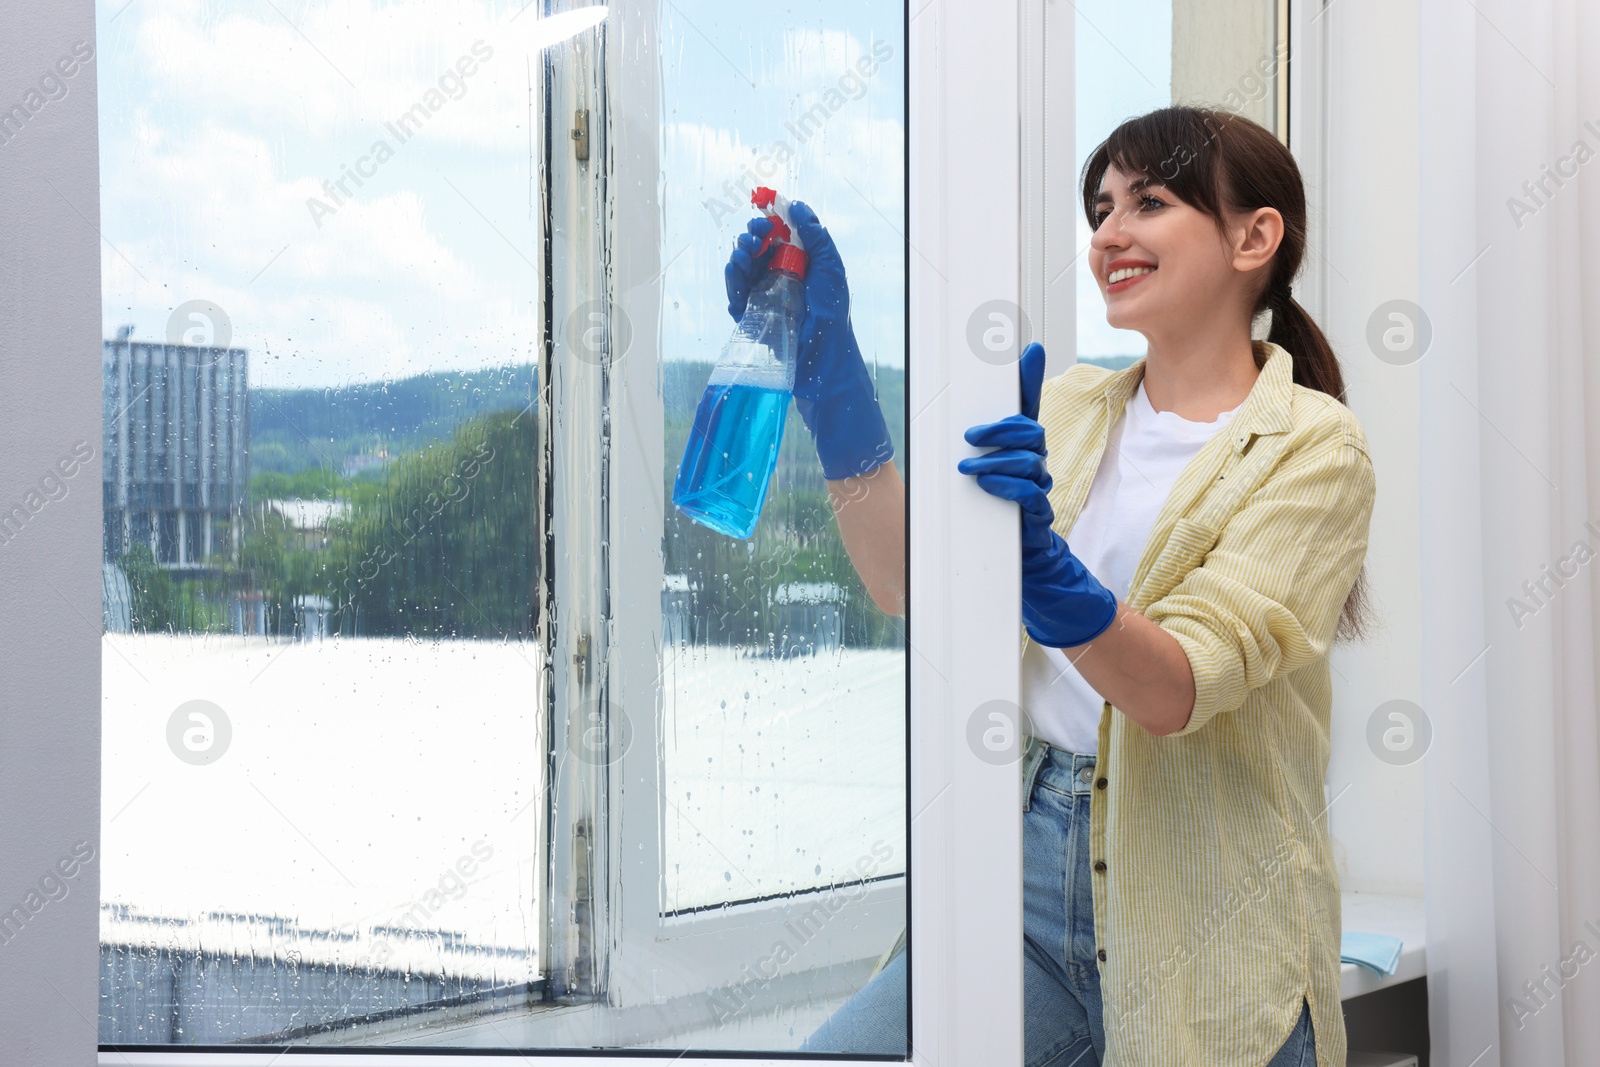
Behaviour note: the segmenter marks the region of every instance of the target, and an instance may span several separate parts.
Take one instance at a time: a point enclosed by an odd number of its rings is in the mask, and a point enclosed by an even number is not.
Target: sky
[[[1090,153],[1121,121],[1171,103],[1171,0],[1075,0],[1076,173],[1080,173]],[[1111,328],[1105,321],[1105,305],[1085,258],[1077,260],[1076,279],[1078,356],[1144,355],[1147,346],[1142,334]],[[1092,233],[1080,210],[1076,214],[1076,251],[1086,248]]]
[[[752,22],[741,5],[706,3],[663,3],[663,260],[671,263],[664,278],[663,347],[669,356],[713,359],[733,329],[721,276],[731,244],[750,218],[751,177],[813,207],[840,250],[849,283],[853,324],[867,362],[903,366],[905,349],[904,110],[903,10],[899,2],[870,2],[764,6],[765,22]]]
[[[105,337],[132,323],[136,340],[164,340],[174,331],[209,343],[216,336],[204,322],[172,321],[175,309],[198,300],[222,309],[232,344],[250,349],[252,387],[316,387],[531,361],[538,340],[529,89],[540,55],[539,9],[504,0],[326,0],[311,3],[104,0],[98,5]],[[727,252],[748,218],[746,168],[787,155],[767,183],[814,206],[841,249],[851,283],[856,330],[869,362],[903,363],[904,64],[901,4],[877,0],[769,5],[759,21],[731,0],[664,0],[661,9],[661,161],[656,190],[663,219],[661,351],[666,358],[714,358],[731,331],[721,275]],[[799,134],[787,125],[821,103],[826,121]],[[394,124],[420,102],[430,115],[415,131]],[[612,14],[607,31],[621,48],[629,44],[623,13]]]

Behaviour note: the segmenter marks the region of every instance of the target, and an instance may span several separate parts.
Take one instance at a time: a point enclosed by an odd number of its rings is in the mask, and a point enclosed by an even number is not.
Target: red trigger
[[[769,215],[769,219],[772,224],[772,228],[757,251],[756,256],[758,257],[764,254],[775,240],[780,240],[786,243],[791,243],[791,230],[781,217],[776,215]]]

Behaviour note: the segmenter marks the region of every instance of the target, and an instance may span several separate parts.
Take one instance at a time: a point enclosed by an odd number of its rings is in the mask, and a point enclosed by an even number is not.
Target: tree
[[[446,444],[431,446],[401,459],[390,468],[381,490],[352,509],[347,535],[330,560],[327,585],[341,633],[525,639],[533,636],[536,573],[534,473],[535,423],[530,410],[494,412],[463,423]]]
[[[216,601],[213,591],[200,581],[178,581],[169,571],[158,564],[148,543],[136,542],[118,560],[129,583],[131,629],[136,632],[188,633],[193,632],[225,632],[229,626],[226,613]]]

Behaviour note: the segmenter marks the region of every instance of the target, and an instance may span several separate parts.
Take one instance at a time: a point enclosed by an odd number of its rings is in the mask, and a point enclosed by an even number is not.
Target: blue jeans
[[[1026,1067],[1099,1067],[1105,1048],[1093,914],[1093,890],[1089,856],[1090,797],[1093,789],[1095,757],[1046,746],[1043,759],[1033,766],[1033,781],[1025,783],[1024,834],[1024,1038]],[[899,954],[841,1007],[800,1047],[803,1052],[906,1054],[906,955]],[[1308,1006],[1305,1002],[1294,1030],[1266,1067],[1315,1067],[1315,1045]]]

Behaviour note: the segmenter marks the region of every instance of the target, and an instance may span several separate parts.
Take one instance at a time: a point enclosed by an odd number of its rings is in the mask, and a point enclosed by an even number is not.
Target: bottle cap
[[[802,278],[805,276],[808,260],[807,254],[792,244],[781,243],[774,250],[769,265],[770,269],[786,271]]]

